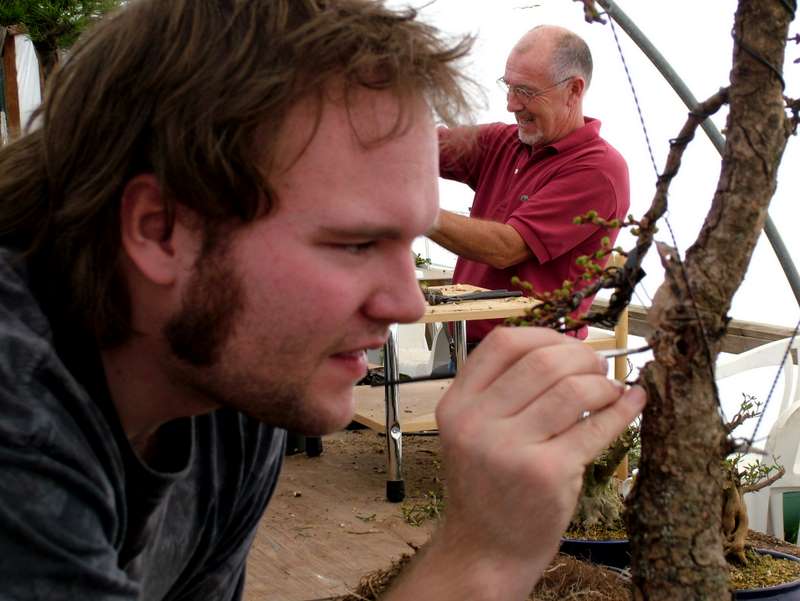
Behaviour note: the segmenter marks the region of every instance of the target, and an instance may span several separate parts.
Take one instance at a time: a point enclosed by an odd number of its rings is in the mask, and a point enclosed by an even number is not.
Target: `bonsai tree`
[[[639,426],[635,425],[629,427],[617,441],[590,465],[585,469],[582,488],[577,507],[569,526],[568,531],[590,533],[598,529],[612,533],[624,529],[623,518],[624,503],[618,487],[619,481],[614,477],[618,467],[631,449],[638,444]]]
[[[578,290],[571,283],[543,298],[544,302],[526,322],[566,330],[593,323],[612,324],[629,301],[641,274],[641,260],[653,245],[657,221],[666,213],[669,185],[679,170],[682,154],[701,122],[727,103],[730,108],[726,128],[727,135],[718,187],[700,233],[685,257],[665,243],[655,243],[666,277],[656,294],[647,317],[654,330],[647,340],[655,358],[641,370],[638,381],[647,390],[649,401],[643,415],[641,431],[642,451],[637,485],[631,494],[626,526],[632,545],[633,599],[652,601],[730,599],[727,558],[724,542],[730,542],[723,528],[723,506],[727,525],[743,509],[731,501],[742,493],[731,470],[720,469],[721,462],[737,449],[720,415],[714,368],[727,326],[732,297],[742,281],[756,243],[761,232],[776,185],[777,169],[789,135],[795,133],[800,119],[800,101],[784,96],[781,68],[797,0],[739,0],[733,27],[734,49],[730,85],[693,109],[679,135],[674,139],[651,206],[641,220],[627,219],[638,239],[623,268],[605,270],[587,265],[592,281]],[[571,315],[582,299],[602,288],[614,289],[607,311],[576,318]],[[582,0],[587,19],[599,19],[593,0]],[[597,216],[588,214],[578,218],[596,221]],[[733,541],[741,537],[741,519]]]
[[[785,474],[785,469],[773,458],[772,464],[759,460],[745,462],[743,453],[736,453],[722,462],[722,480],[723,500],[721,517],[723,540],[723,551],[726,559],[731,563],[742,565],[747,563],[745,550],[749,521],[744,499],[744,494],[758,491],[774,483]],[[753,396],[744,394],[738,413],[724,426],[729,436],[739,425],[752,418],[758,417],[764,405],[756,401]]]

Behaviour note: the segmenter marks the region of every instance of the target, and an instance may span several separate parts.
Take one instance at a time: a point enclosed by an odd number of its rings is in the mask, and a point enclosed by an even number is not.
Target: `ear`
[[[127,256],[143,277],[158,285],[170,285],[175,282],[179,271],[179,259],[172,230],[168,225],[166,207],[161,187],[154,174],[142,174],[136,176],[127,183],[123,191],[120,212],[121,244]]]
[[[568,103],[572,106],[582,100],[586,87],[586,82],[581,76],[574,76],[569,82],[568,88],[569,94]]]

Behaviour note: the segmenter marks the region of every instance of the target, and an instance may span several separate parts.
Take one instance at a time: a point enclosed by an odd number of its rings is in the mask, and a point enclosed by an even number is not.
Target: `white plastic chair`
[[[437,324],[437,329],[432,342],[432,351],[430,365],[431,373],[438,368],[447,367],[451,364],[451,359],[450,342],[446,329],[448,324]]]
[[[431,353],[425,338],[425,324],[413,323],[411,324],[402,324],[398,325],[396,342],[398,351],[398,367],[399,373],[414,377],[426,375]]]
[[[412,324],[402,324],[398,326],[397,342],[398,346],[398,368],[400,373],[415,377],[430,375],[436,367],[450,364],[450,357],[449,344],[445,327],[441,324],[435,324],[436,328],[430,347],[425,335],[426,324],[416,323]]]
[[[797,381],[798,371],[798,351],[800,347],[800,337],[796,337],[788,354],[786,352],[790,339],[783,339],[769,343],[734,356],[720,359],[716,367],[716,379],[720,380],[748,370],[772,366],[777,370],[786,356],[782,369],[784,388],[778,415],[768,435],[764,449],[767,455],[761,459],[769,461],[774,455],[786,471],[785,475],[771,486],[754,493],[746,494],[745,499],[751,528],[781,538],[784,532],[783,507],[783,492],[800,491],[800,386]]]
[[[721,358],[717,363],[715,371],[716,379],[720,380],[748,370],[772,366],[777,370],[783,360],[790,339],[780,339],[760,346],[740,354]],[[787,363],[783,367],[784,388],[780,408],[780,413],[784,412],[798,397],[796,369],[800,337],[796,337],[787,356]]]

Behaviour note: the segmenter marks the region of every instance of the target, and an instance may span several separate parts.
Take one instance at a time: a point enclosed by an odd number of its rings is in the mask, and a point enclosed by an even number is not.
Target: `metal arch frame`
[[[688,87],[666,59],[645,35],[625,13],[619,8],[613,0],[596,0],[598,4],[604,8],[608,17],[612,18],[626,33],[658,70],[684,103],[689,110],[695,110],[699,103]],[[800,275],[771,217],[768,214],[764,226],[764,232],[777,257],[799,306],[800,304]],[[700,125],[716,149],[722,156],[725,146],[725,139],[712,121],[708,118]]]

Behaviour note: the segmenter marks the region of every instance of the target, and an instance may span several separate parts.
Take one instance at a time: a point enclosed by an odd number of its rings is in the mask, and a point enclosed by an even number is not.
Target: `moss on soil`
[[[568,529],[564,534],[565,538],[580,540],[593,540],[597,541],[616,540],[623,540],[627,539],[627,533],[621,520],[611,528],[598,526],[574,528]]]
[[[731,566],[731,580],[735,589],[765,588],[792,581],[800,578],[800,562],[777,558],[767,555],[760,554],[749,548],[746,552],[747,565],[743,567]]]

